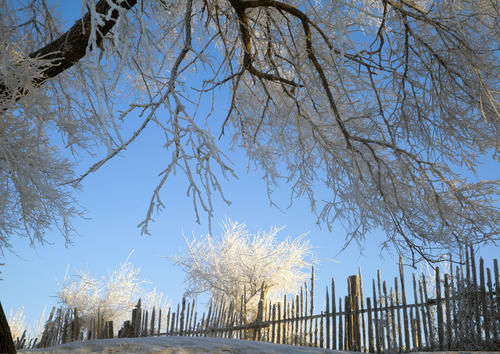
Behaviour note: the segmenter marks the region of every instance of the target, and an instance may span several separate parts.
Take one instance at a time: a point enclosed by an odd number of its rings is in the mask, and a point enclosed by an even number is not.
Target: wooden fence
[[[242,305],[238,308],[222,299],[215,301],[208,306],[208,310],[199,315],[195,302],[184,299],[177,306],[166,309],[166,323],[162,323],[162,310],[155,309],[150,313],[141,309],[140,299],[132,313],[131,320],[125,322],[119,332],[119,337],[134,337],[158,335],[179,336],[202,336],[245,339],[286,344],[365,352],[441,351],[446,350],[500,350],[500,288],[498,260],[493,259],[493,270],[485,267],[482,257],[477,265],[472,249],[465,252],[462,262],[451,263],[449,272],[443,275],[440,267],[435,267],[433,276],[413,275],[408,283],[400,260],[399,277],[395,277],[393,282],[382,281],[380,270],[369,286],[369,296],[365,296],[361,274],[350,276],[347,280],[347,296],[336,298],[336,286],[334,278],[324,291],[324,307],[316,313],[315,305],[319,295],[315,295],[313,270],[309,287],[305,283],[299,294],[292,297],[285,296],[281,302],[264,304],[261,297],[256,320],[247,323]],[[78,327],[78,314],[76,310],[66,312],[59,310],[53,319],[53,309],[41,340],[36,346],[43,347],[74,340],[113,337],[113,324],[98,316],[84,332]]]

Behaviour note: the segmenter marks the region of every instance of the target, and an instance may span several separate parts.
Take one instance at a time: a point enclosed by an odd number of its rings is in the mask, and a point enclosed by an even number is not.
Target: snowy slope
[[[315,353],[342,353],[342,352],[317,348],[301,347],[242,340],[198,337],[169,337],[163,336],[158,337],[107,339],[69,343],[50,348],[20,351],[23,353],[66,353],[70,352],[81,353],[157,353],[180,354],[211,353],[239,353],[243,354],[258,353],[306,353],[310,354]]]

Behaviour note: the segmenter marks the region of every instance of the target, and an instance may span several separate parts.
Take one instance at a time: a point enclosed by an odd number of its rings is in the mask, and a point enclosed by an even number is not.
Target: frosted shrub
[[[21,307],[14,312],[13,310],[10,311],[8,319],[8,322],[13,340],[19,339],[22,337],[23,333],[26,329],[26,326],[25,321],[26,317],[24,313],[24,309],[25,308]]]
[[[131,312],[140,297],[144,294],[141,285],[145,283],[144,279],[140,275],[140,270],[129,261],[131,254],[125,261],[121,263],[118,269],[112,272],[106,277],[102,277],[98,279],[91,276],[87,272],[81,271],[77,273],[73,280],[67,274],[62,286],[57,292],[57,298],[65,308],[72,309],[77,308],[80,316],[83,322],[83,327],[89,326],[91,319],[97,318],[98,312],[107,321],[114,321],[116,329],[124,321],[130,318]]]

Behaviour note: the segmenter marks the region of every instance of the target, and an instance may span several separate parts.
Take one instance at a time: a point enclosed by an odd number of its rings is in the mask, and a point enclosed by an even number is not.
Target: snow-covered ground
[[[323,349],[266,343],[243,340],[197,337],[173,337],[161,336],[159,337],[131,338],[121,338],[76,342],[69,343],[50,348],[18,351],[24,353],[62,353],[66,352],[85,353],[157,353],[180,354],[211,353],[239,353],[243,354],[258,353],[302,353],[306,354],[319,353],[346,353],[344,352]]]

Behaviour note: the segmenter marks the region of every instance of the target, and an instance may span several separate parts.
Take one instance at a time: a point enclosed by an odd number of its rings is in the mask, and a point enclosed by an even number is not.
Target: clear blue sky
[[[130,261],[140,268],[142,276],[165,294],[174,304],[180,300],[184,290],[183,275],[179,268],[175,268],[172,261],[163,257],[175,255],[184,248],[182,232],[189,236],[207,233],[208,227],[206,216],[202,213],[201,226],[196,224],[191,199],[186,196],[186,185],[182,175],[170,179],[162,194],[166,209],[156,219],[151,228],[151,236],[141,236],[137,224],[144,218],[152,191],[159,180],[158,173],[165,167],[169,154],[161,149],[162,134],[151,125],[129,148],[86,179],[78,196],[80,203],[87,211],[87,219],[75,220],[75,226],[81,236],[74,238],[74,244],[66,249],[62,237],[56,232],[47,232],[47,238],[52,244],[31,248],[26,240],[13,240],[13,247],[17,254],[7,252],[1,262],[5,262],[7,266],[1,267],[0,300],[6,312],[24,306],[28,322],[37,319],[44,306],[55,305],[55,291],[62,282],[68,265],[72,273],[87,268],[92,276],[99,277],[117,268],[131,250],[136,249]],[[370,234],[364,246],[363,255],[355,242],[344,253],[338,254],[343,247],[345,231],[339,224],[331,231],[318,227],[307,200],[299,200],[287,210],[289,192],[286,184],[275,191],[275,197],[283,207],[282,211],[270,206],[261,171],[247,171],[247,159],[239,152],[231,152],[231,157],[240,179],[224,181],[223,185],[226,196],[233,202],[228,208],[220,199],[215,199],[214,232],[218,234],[220,222],[226,217],[246,223],[250,231],[254,232],[268,228],[273,225],[286,225],[281,237],[295,236],[308,231],[317,261],[317,287],[323,290],[333,275],[336,279],[338,293],[345,291],[347,275],[356,274],[360,264],[366,282],[376,276],[376,269],[381,269],[384,279],[391,280],[397,273],[397,256],[386,252],[381,255],[379,246],[384,236],[378,233]],[[500,175],[500,164],[490,161],[480,169],[480,178],[498,179]],[[500,248],[493,246],[483,249],[481,253],[489,265],[493,257],[498,257]],[[214,119],[221,122],[227,112],[223,109],[215,114]],[[82,170],[94,161],[85,158],[78,168]],[[70,2],[63,2],[64,10],[70,7]]]

